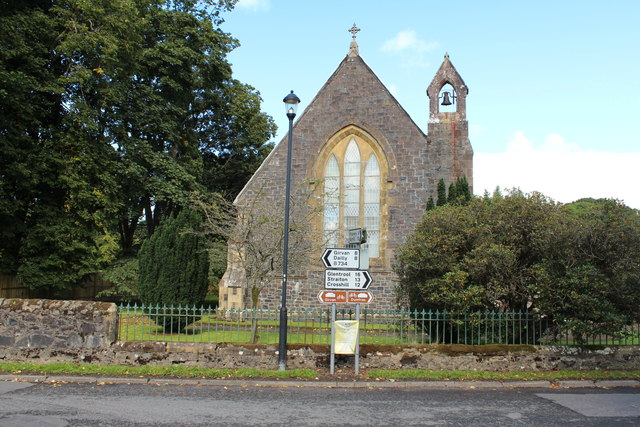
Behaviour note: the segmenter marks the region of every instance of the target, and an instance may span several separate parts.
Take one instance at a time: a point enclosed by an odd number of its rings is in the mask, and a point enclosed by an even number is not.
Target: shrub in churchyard
[[[613,336],[621,335],[626,327],[636,325],[640,320],[640,213],[614,200],[584,200],[568,205],[559,204],[538,193],[527,194],[514,190],[504,196],[498,192],[493,197],[475,198],[466,205],[447,204],[427,211],[415,231],[396,252],[395,270],[400,279],[399,294],[413,309],[465,313],[493,311],[526,313],[551,319],[554,325],[563,325],[570,328],[576,341],[586,341],[588,337],[603,333]]]
[[[139,272],[138,289],[141,302],[152,309],[150,313],[154,319],[167,332],[181,332],[192,322],[198,319],[196,313],[188,309],[202,303],[206,295],[208,284],[209,259],[205,239],[199,232],[202,220],[198,213],[190,209],[183,209],[177,216],[168,218],[142,246],[139,255]],[[157,312],[158,307],[168,306],[180,307],[180,313],[175,309],[172,316],[164,316]]]

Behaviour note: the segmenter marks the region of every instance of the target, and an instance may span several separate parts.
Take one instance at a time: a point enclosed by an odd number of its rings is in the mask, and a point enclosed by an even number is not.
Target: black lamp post
[[[283,246],[283,263],[282,286],[282,294],[280,314],[279,361],[279,370],[283,372],[286,368],[287,317],[286,296],[288,256],[289,218],[291,175],[292,139],[293,122],[300,100],[292,91],[284,99],[286,110],[286,114],[289,120],[289,126],[287,152],[286,187],[285,194],[284,231]]]

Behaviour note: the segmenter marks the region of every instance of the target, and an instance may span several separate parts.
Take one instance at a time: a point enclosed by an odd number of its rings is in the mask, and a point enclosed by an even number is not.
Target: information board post
[[[330,373],[332,376],[335,372],[336,339],[336,303],[332,303],[331,320],[331,334],[330,367]],[[359,373],[360,340],[359,327],[356,336],[355,350],[354,353],[355,359],[354,363],[355,373],[357,376]],[[356,321],[360,322],[360,304],[357,302],[355,310],[355,317]]]
[[[336,310],[336,303],[333,303],[331,313],[331,343],[330,366],[330,374],[333,375],[335,371],[335,332]]]
[[[360,352],[359,354],[360,344],[360,338],[359,329],[358,332],[356,339],[355,356],[355,375],[359,375],[359,358]],[[356,320],[360,321],[360,305],[358,302],[356,305]]]

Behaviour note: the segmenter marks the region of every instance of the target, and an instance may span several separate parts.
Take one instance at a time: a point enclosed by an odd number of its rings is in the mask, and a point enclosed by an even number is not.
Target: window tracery
[[[380,163],[372,147],[368,144],[351,136],[346,140],[334,146],[324,168],[324,187],[323,226],[324,236],[328,247],[344,247],[348,243],[346,240],[350,229],[363,228],[367,229],[367,246],[371,258],[378,257],[380,252],[381,224],[381,178]]]

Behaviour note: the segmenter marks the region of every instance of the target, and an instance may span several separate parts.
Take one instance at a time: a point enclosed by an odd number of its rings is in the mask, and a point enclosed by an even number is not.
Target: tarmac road
[[[640,425],[640,382],[609,383],[596,388],[594,382],[572,382],[562,389],[545,382],[511,383],[506,385],[492,382],[350,383],[276,381],[164,380],[54,377],[22,377],[19,381],[7,376],[0,379],[0,426],[83,426],[266,425],[430,425],[489,426],[510,425],[545,426],[565,425],[586,426],[619,425]]]

